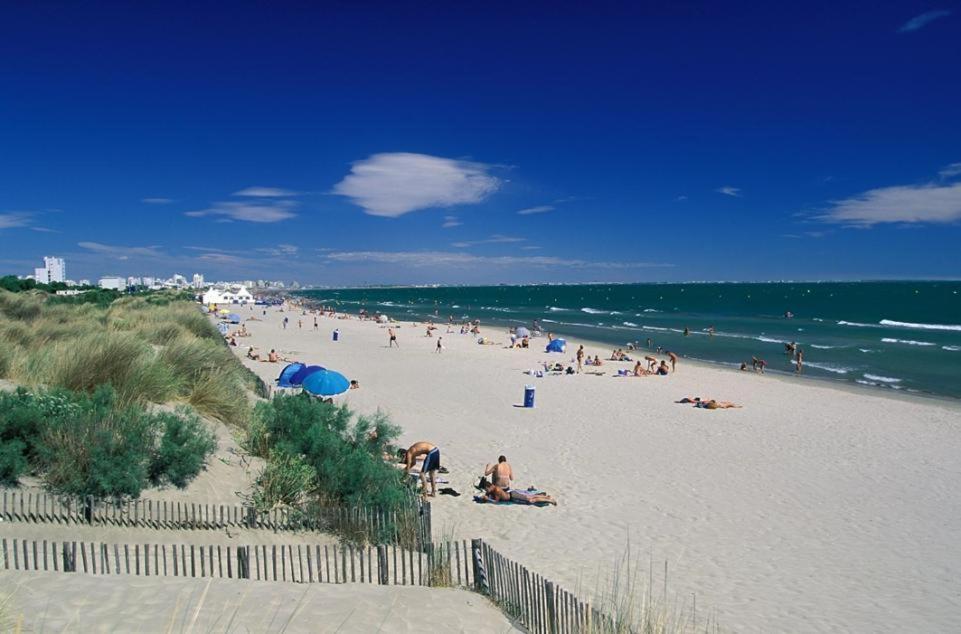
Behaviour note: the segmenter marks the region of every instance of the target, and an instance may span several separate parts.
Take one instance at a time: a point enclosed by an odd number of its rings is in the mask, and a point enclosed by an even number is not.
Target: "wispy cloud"
[[[416,267],[448,267],[465,268],[481,266],[504,267],[554,267],[616,269],[673,267],[673,264],[640,262],[612,262],[590,261],[544,256],[481,256],[458,252],[428,251],[398,252],[370,251],[342,251],[327,254],[327,260],[340,263],[362,263],[383,264]]]
[[[174,201],[173,199],[160,197],[150,197],[146,198],[142,198],[141,201],[142,203],[154,205],[163,205],[173,203]]]
[[[252,186],[233,193],[234,196],[253,197],[264,197],[269,198],[288,197],[297,195],[297,192],[280,188],[256,186]]]
[[[781,234],[781,237],[794,239],[813,238],[820,238],[830,234],[830,231],[807,231],[796,234],[792,233],[785,234]]]
[[[532,207],[523,209],[517,211],[517,215],[529,215],[545,213],[551,212],[555,209],[555,205],[540,205]]]
[[[257,252],[266,254],[270,256],[277,257],[293,256],[298,254],[299,250],[298,246],[287,244],[280,244],[273,247],[264,247],[255,249]]]
[[[961,162],[955,162],[957,163],[952,163],[946,166],[939,171],[939,176],[943,179],[948,179],[957,176],[961,175]]]
[[[952,12],[949,10],[933,10],[921,14],[909,20],[898,29],[899,32],[911,32],[919,30],[935,20],[949,16]]]
[[[517,243],[526,241],[526,238],[497,234],[493,234],[489,238],[472,241],[464,241],[456,242],[451,245],[457,248],[465,248],[477,245],[486,244],[496,244]]]
[[[26,212],[13,212],[9,213],[0,214],[0,230],[14,228],[28,227],[31,223],[33,214]]]
[[[442,228],[451,228],[459,226],[463,224],[457,216],[448,215],[444,217],[444,221],[442,225],[441,224]]]
[[[678,195],[674,200],[679,202],[686,201],[688,198],[688,196],[684,195]]]
[[[736,187],[728,186],[723,186],[715,190],[717,192],[729,196],[736,197],[740,197],[741,189]]]
[[[501,181],[489,173],[490,166],[484,164],[413,153],[380,153],[354,163],[349,174],[333,187],[333,193],[345,196],[371,216],[396,217],[421,209],[451,206],[481,202],[498,189]]]
[[[961,182],[951,184],[931,183],[919,185],[896,186],[873,189],[847,199],[832,201],[829,208],[814,217],[820,221],[865,228],[885,223],[924,224],[950,223],[961,220]]]
[[[215,216],[224,221],[239,221],[259,223],[274,223],[295,217],[298,205],[295,201],[285,200],[277,200],[258,203],[252,203],[228,201],[215,203],[208,209],[186,212],[185,216],[196,217]]]
[[[100,243],[83,241],[78,243],[78,246],[91,252],[104,256],[120,260],[126,260],[132,257],[139,257],[158,258],[163,257],[166,255],[158,250],[162,247],[156,246],[130,247],[126,246],[107,245]]]
[[[46,233],[62,233],[61,231],[46,227],[38,226],[31,226],[30,229],[37,232]]]

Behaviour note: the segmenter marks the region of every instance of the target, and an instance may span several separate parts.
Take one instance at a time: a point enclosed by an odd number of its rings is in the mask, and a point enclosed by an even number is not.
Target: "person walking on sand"
[[[418,457],[424,455],[425,457],[420,469],[420,478],[422,485],[422,490],[426,495],[427,483],[427,474],[429,474],[431,485],[430,497],[436,497],[436,474],[440,467],[440,451],[438,447],[426,441],[421,441],[415,443],[409,447],[405,453],[404,461],[405,465],[404,473],[406,478],[415,464]]]
[[[674,352],[666,351],[671,363],[671,371],[672,373],[676,371],[677,356]]]
[[[313,319],[313,326],[316,331],[318,328],[318,320],[316,314]]]
[[[390,349],[396,345],[399,349],[399,344],[397,340],[396,334],[393,328],[388,328],[389,342]]]
[[[288,324],[288,318],[286,315],[283,320],[283,329],[286,329]]]
[[[580,345],[578,349],[576,354],[577,368],[578,373],[582,372],[583,361],[585,355],[584,346]]]
[[[506,491],[510,490],[513,479],[513,474],[511,466],[504,455],[498,456],[498,461],[495,465],[487,464],[485,468],[484,476],[491,476],[492,483]]]
[[[437,342],[435,349],[436,354],[437,353],[441,353],[443,348],[442,341],[442,337],[438,337]]]

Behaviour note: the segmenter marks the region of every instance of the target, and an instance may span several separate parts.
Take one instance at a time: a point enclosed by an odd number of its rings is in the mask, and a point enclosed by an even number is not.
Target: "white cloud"
[[[463,223],[458,220],[460,219],[456,216],[449,216],[444,216],[444,221],[441,228],[451,228],[463,225]]]
[[[933,21],[951,15],[951,11],[947,10],[933,10],[921,14],[909,20],[899,28],[899,32],[910,32],[917,31]]]
[[[465,248],[482,244],[500,244],[524,242],[526,238],[497,234],[495,234],[486,239],[471,241],[464,241],[452,243],[452,246],[459,248]]]
[[[12,213],[0,214],[0,230],[14,228],[26,227],[30,225],[32,218],[32,214],[24,212],[14,212]]]
[[[297,207],[297,203],[293,201],[279,200],[281,201],[267,201],[260,203],[226,202],[219,202],[207,209],[187,212],[184,214],[191,217],[220,216],[222,221],[241,221],[259,223],[271,223],[286,220],[296,216],[294,211]]]
[[[489,166],[483,164],[412,153],[380,153],[354,163],[349,174],[332,188],[334,193],[345,196],[372,216],[397,217],[416,210],[481,202],[499,188],[500,180],[488,173]]]
[[[234,196],[255,197],[264,197],[269,198],[286,197],[295,196],[297,192],[279,188],[256,186],[252,186],[233,193]]]
[[[946,179],[961,175],[961,162],[955,162],[957,163],[952,163],[946,166],[939,171],[939,177]]]
[[[97,254],[121,260],[126,260],[132,257],[144,257],[157,258],[164,257],[163,253],[159,251],[160,247],[156,246],[133,247],[109,245],[93,242],[85,242],[77,243],[80,247]]]
[[[688,196],[684,195],[680,195],[676,197],[675,200],[676,201],[680,202],[685,201],[688,199]]]
[[[715,191],[722,194],[734,197],[740,197],[741,189],[736,187],[728,186],[723,186],[715,190]]]
[[[556,208],[552,205],[540,205],[533,207],[522,209],[517,212],[518,215],[529,215],[545,213],[552,211]]]
[[[299,251],[299,247],[288,244],[280,244],[273,247],[257,248],[256,251],[262,253],[272,256],[277,257],[290,256],[297,255]]]
[[[922,185],[897,186],[874,189],[844,200],[832,201],[831,207],[819,215],[815,216],[817,220],[860,227],[870,227],[876,224],[889,223],[947,223],[961,220],[961,182],[943,185],[931,183]]]
[[[169,204],[175,201],[169,198],[154,197],[140,199],[142,203],[149,204],[153,204],[160,205]]]
[[[456,267],[467,268],[481,266],[512,267],[553,267],[586,268],[621,269],[655,267],[672,267],[674,264],[638,262],[599,262],[544,256],[481,256],[458,252],[427,251],[405,252],[361,251],[357,252],[335,252],[327,254],[326,258],[331,262],[348,263],[365,263],[395,265],[417,267]]]

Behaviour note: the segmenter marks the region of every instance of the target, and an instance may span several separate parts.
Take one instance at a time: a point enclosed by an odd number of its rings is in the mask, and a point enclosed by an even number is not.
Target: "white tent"
[[[203,295],[202,301],[205,305],[222,304],[241,304],[252,303],[254,299],[245,286],[240,285],[221,289],[215,288],[208,289]]]

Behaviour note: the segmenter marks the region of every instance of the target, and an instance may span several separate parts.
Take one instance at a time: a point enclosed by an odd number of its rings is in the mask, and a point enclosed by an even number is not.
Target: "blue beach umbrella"
[[[228,324],[224,323],[220,323],[216,326],[221,334],[226,335],[229,329],[229,328]]]
[[[305,379],[303,385],[303,389],[314,396],[329,397],[340,395],[348,391],[350,387],[350,382],[345,376],[337,372],[329,370],[322,370],[312,374]]]
[[[514,334],[519,338],[530,337],[530,331],[525,327],[517,327]]]
[[[316,365],[310,365],[308,366],[304,366],[290,377],[290,381],[293,386],[298,386],[302,385],[305,379],[309,376],[317,372],[324,370],[326,368]]]
[[[566,340],[560,338],[556,338],[549,342],[546,348],[546,352],[553,352],[564,353],[566,346]]]
[[[234,324],[238,324],[241,322],[241,318],[238,314],[234,313],[229,313],[226,318],[229,322]]]
[[[294,385],[291,380],[295,374],[306,366],[303,363],[295,362],[286,366],[281,372],[278,378],[278,387],[293,387]]]

